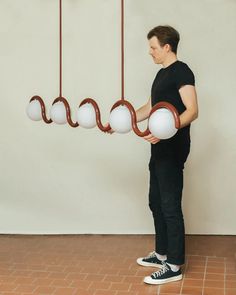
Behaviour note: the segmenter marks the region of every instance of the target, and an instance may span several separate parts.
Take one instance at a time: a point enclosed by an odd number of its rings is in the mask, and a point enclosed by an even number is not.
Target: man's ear
[[[171,50],[171,46],[169,44],[165,44],[164,47],[167,52],[170,52]]]

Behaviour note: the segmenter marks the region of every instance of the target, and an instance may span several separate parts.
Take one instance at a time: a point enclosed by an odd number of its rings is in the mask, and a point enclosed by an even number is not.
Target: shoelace
[[[167,264],[165,263],[161,263],[163,264],[163,268],[160,270],[156,272],[152,273],[152,275],[151,276],[156,279],[168,271],[169,271],[169,268]]]
[[[156,257],[156,252],[154,251],[150,253],[149,254],[146,258],[145,256],[146,260],[147,258],[151,258]]]

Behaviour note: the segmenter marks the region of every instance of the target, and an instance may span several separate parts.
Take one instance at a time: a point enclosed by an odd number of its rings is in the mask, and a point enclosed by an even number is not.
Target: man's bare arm
[[[141,107],[137,110],[136,109],[137,122],[140,122],[146,120],[148,117],[152,107],[151,106],[151,99],[150,97],[146,104]]]
[[[197,96],[196,91],[194,86],[190,85],[185,85],[179,89],[179,91],[182,101],[186,108],[186,109],[180,116],[180,127],[182,128],[188,125],[198,117],[198,109]]]

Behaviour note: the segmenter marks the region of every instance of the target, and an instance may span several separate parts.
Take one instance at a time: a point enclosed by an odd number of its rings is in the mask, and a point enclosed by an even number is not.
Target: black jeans
[[[168,146],[160,145],[159,150],[155,156],[151,158],[149,163],[150,177],[149,206],[153,214],[156,237],[156,252],[162,255],[167,255],[167,262],[178,265],[184,264],[185,260],[185,233],[184,222],[181,205],[182,198],[184,162],[185,162],[189,153],[189,148],[186,149],[184,153],[181,154],[176,152],[176,150]]]

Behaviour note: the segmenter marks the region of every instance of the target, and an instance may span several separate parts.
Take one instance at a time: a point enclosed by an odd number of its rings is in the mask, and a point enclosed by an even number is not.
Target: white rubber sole
[[[153,279],[149,276],[144,278],[144,282],[147,284],[157,285],[162,284],[168,283],[171,282],[177,281],[182,279],[182,274],[171,278],[158,280],[159,279]]]
[[[162,268],[163,266],[162,264],[152,263],[145,262],[144,263],[143,258],[139,258],[136,260],[137,264],[142,265],[140,266],[153,267]]]

